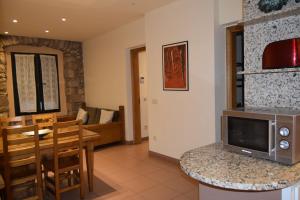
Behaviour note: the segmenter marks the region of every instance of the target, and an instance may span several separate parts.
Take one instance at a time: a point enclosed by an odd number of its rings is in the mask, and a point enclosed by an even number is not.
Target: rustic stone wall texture
[[[65,89],[66,93],[67,105],[68,114],[74,114],[78,112],[78,109],[85,99],[84,88],[84,73],[82,53],[82,46],[81,42],[58,40],[39,38],[35,38],[19,36],[4,35],[0,35],[0,116],[8,115],[8,106],[9,104],[7,96],[7,84],[6,80],[7,76],[5,50],[8,46],[24,45],[40,47],[46,47],[55,49],[59,50],[63,52],[64,62],[64,67]]]

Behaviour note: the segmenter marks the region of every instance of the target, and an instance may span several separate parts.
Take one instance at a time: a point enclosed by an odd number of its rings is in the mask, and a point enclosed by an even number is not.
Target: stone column
[[[3,116],[8,116],[8,105],[7,88],[7,81],[6,66],[6,62],[5,53],[3,48],[0,48],[0,117]]]

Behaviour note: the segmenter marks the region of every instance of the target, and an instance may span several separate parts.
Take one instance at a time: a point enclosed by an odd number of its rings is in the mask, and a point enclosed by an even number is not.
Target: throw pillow
[[[87,123],[88,117],[88,112],[81,108],[80,108],[77,115],[76,120],[82,120],[82,123],[85,124]]]
[[[101,111],[101,112],[99,124],[105,124],[111,122],[112,122],[113,114],[114,116],[114,111],[102,110]]]

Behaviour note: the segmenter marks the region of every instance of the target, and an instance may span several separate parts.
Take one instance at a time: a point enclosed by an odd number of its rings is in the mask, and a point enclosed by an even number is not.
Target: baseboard
[[[125,144],[128,145],[133,145],[134,143],[134,141],[125,141]]]
[[[155,152],[149,150],[149,155],[150,157],[154,157],[170,162],[175,164],[179,164],[179,159],[173,158],[159,153]]]
[[[159,153],[155,152],[149,150],[149,156],[151,157],[155,157],[166,161],[174,164],[179,164],[179,159],[173,158]],[[128,145],[133,145],[136,143],[133,140],[131,141],[125,141],[125,144]],[[149,139],[149,137],[146,137],[142,138],[142,141],[148,141]]]
[[[130,140],[132,141],[125,141],[125,144],[128,145],[132,145],[136,144],[134,140]],[[149,137],[145,137],[141,139],[143,143],[143,141],[148,141],[149,139]]]

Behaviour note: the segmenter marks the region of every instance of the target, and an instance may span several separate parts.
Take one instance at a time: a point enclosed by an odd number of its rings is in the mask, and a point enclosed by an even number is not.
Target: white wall
[[[215,66],[215,78],[214,76],[215,82],[215,126],[216,128],[215,133],[216,137],[216,141],[219,142],[221,141],[221,118],[223,110],[226,108],[227,101],[226,100],[226,45],[226,31],[225,27],[221,26],[218,21],[220,12],[215,12],[215,21],[214,40]],[[219,10],[218,9],[219,3],[215,4],[215,10]],[[225,1],[223,0],[219,0],[219,2],[221,1]]]
[[[233,12],[225,12],[220,10],[227,0],[179,0],[170,4],[147,13],[145,18],[123,26],[113,31],[84,42],[83,47],[84,56],[86,101],[88,105],[112,108],[116,108],[121,104],[125,105],[126,113],[126,140],[133,140],[132,127],[131,85],[130,62],[128,48],[140,46],[146,43],[147,52],[148,98],[148,123],[150,143],[150,150],[172,157],[178,158],[187,150],[220,140],[220,118],[222,111],[225,107],[226,86],[225,81],[225,29],[220,24],[235,22],[239,17],[239,12],[234,11],[237,7],[243,9],[232,2],[227,5],[232,7]],[[186,92],[163,92],[162,73],[162,45],[185,40],[189,40],[189,58],[190,90]]]
[[[117,109],[119,105],[125,105],[125,118],[126,122],[125,126],[126,132],[126,140],[133,140],[132,125],[132,116],[131,112],[132,108],[131,101],[131,79],[130,70],[129,49],[133,47],[144,45],[145,43],[144,18],[121,27],[115,30],[83,42],[83,51],[85,74],[85,92],[87,105],[115,109]]]
[[[212,143],[216,141],[216,132],[215,79],[215,20],[216,6],[215,1],[209,0],[180,0],[173,3],[150,12],[146,14],[146,41],[148,65],[149,86],[149,122],[150,144],[150,150],[156,152],[175,158],[179,158],[184,152],[193,148]],[[186,92],[166,91],[162,91],[162,58],[161,51],[162,45],[176,42],[185,41],[186,39],[189,43],[189,66],[190,90]],[[225,76],[224,71],[220,71],[221,76]]]
[[[219,5],[218,6],[219,15],[218,20],[219,18],[219,24],[229,24],[241,21],[243,16],[243,8],[242,10],[243,4],[243,0],[218,0]]]
[[[141,51],[143,52],[139,52],[138,57],[139,62],[139,66],[140,86],[140,100],[141,120],[141,137],[144,138],[148,137],[149,136],[148,129],[148,84],[147,86],[148,81],[147,68],[146,51]],[[144,78],[142,82],[141,81],[141,77],[143,77]]]

